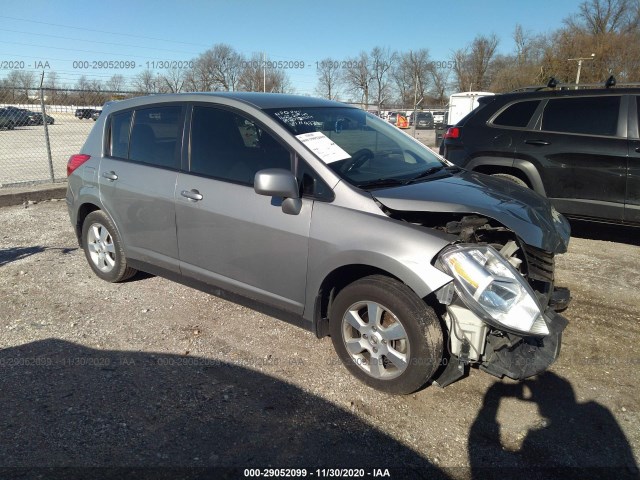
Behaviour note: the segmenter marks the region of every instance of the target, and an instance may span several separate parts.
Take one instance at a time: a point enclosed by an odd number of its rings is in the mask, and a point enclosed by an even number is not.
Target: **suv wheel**
[[[96,275],[104,280],[111,282],[120,282],[132,277],[137,271],[127,265],[126,259],[120,238],[114,224],[108,215],[98,210],[89,214],[84,220],[82,232],[82,246],[89,264]]]
[[[492,174],[493,177],[496,177],[504,179],[516,184],[525,188],[529,188],[529,187],[526,182],[519,178],[513,175],[502,173],[495,173],[497,174]]]
[[[359,280],[344,288],[337,296],[331,308],[330,319],[330,331],[334,347],[341,360],[353,375],[368,385],[379,390],[396,394],[409,394],[423,386],[439,367],[443,352],[443,336],[438,317],[410,288],[396,280],[385,276],[375,275]]]

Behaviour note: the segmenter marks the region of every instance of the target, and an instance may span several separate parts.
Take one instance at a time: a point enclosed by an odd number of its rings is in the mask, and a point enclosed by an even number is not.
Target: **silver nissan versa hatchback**
[[[91,268],[100,278],[112,282],[124,281],[140,270],[176,280],[309,329],[319,337],[330,335],[339,358],[350,372],[371,387],[397,394],[411,393],[431,381],[443,387],[464,376],[472,365],[496,376],[523,379],[545,370],[558,356],[566,320],[556,312],[568,304],[568,290],[554,288],[554,256],[566,251],[570,233],[567,221],[541,196],[517,185],[455,167],[395,127],[367,112],[336,102],[299,96],[251,93],[195,93],[142,97],[106,104],[80,153],[69,158],[67,203],[71,222]]]

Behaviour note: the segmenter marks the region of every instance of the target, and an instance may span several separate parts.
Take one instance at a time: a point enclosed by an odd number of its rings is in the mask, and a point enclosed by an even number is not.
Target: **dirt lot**
[[[366,477],[376,468],[388,469],[393,478],[505,478],[505,467],[529,478],[636,478],[640,456],[640,403],[638,399],[640,318],[640,248],[637,234],[586,225],[577,233],[602,239],[573,238],[569,253],[558,259],[558,283],[572,289],[573,302],[565,314],[569,321],[560,359],[546,374],[522,383],[497,379],[477,370],[444,390],[433,386],[406,397],[392,397],[360,385],[338,362],[329,339],[317,340],[312,334],[266,316],[157,277],[145,275],[123,284],[108,284],[94,277],[74,239],[63,200],[0,209],[0,416],[0,478],[51,478],[52,473],[34,467],[179,467],[168,478],[196,478],[205,472],[182,467],[227,467],[210,477],[243,478],[245,468],[292,467],[308,468],[308,476],[324,476],[315,468],[360,467]],[[125,471],[100,470],[100,475],[126,479]],[[140,470],[135,478],[150,471],[156,476],[165,470]],[[84,478],[94,478],[98,472],[84,473]]]

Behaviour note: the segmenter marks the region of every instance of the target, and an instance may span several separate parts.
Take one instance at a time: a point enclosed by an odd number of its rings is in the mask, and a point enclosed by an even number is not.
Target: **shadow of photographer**
[[[512,469],[526,475],[528,479],[541,478],[572,478],[589,479],[612,478],[621,479],[638,479],[638,469],[630,445],[616,420],[608,409],[595,402],[577,403],[573,388],[568,381],[550,371],[520,383],[497,382],[491,386],[485,395],[482,408],[471,427],[468,442],[468,451],[473,479],[505,478],[505,469]],[[498,413],[501,402],[509,398],[535,403],[542,421],[528,431],[519,450],[512,451],[503,446]]]
[[[292,385],[256,370],[262,365],[277,367],[276,359],[245,358],[233,363],[202,357],[92,349],[61,340],[49,339],[0,350],[0,478],[112,478],[116,479],[167,478],[243,478],[245,468],[280,467],[314,469],[361,468],[368,472],[375,468],[389,469],[393,478],[449,478],[416,452],[334,404]]]

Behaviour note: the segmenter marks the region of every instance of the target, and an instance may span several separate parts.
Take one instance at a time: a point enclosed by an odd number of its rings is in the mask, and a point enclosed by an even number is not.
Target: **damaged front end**
[[[435,375],[434,384],[444,387],[465,376],[471,365],[476,365],[482,370],[501,378],[506,376],[520,381],[546,370],[559,356],[562,333],[569,322],[556,312],[568,307],[570,291],[554,287],[554,253],[527,244],[511,230],[495,220],[475,215],[436,215],[423,212],[393,212],[388,210],[387,215],[440,230],[457,237],[457,241],[444,249],[434,261],[434,265],[454,279],[436,292],[446,330],[449,357],[442,362],[446,365]]]
[[[535,291],[518,269],[522,266],[519,259],[513,256],[515,244],[511,241],[499,251],[490,245],[458,244],[448,247],[439,255],[437,265],[455,279],[437,292],[437,298],[446,310],[443,316],[448,330],[450,353],[447,365],[435,380],[436,384],[443,387],[464,376],[468,365],[478,364],[481,369],[500,378],[507,376],[513,379],[521,380],[537,374],[547,369],[559,356],[562,333],[568,322],[550,306],[548,300],[553,297]],[[546,290],[553,289],[551,276],[551,284]]]

